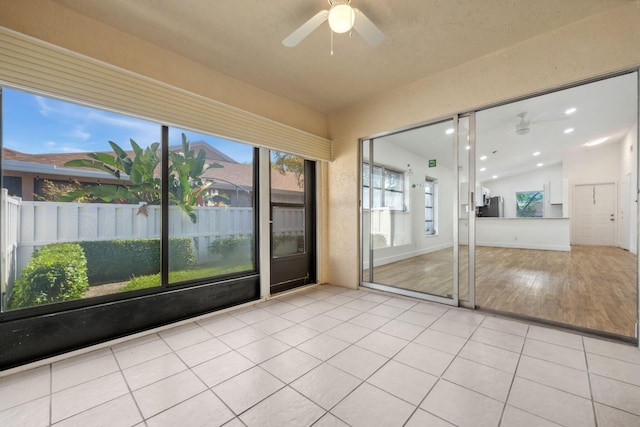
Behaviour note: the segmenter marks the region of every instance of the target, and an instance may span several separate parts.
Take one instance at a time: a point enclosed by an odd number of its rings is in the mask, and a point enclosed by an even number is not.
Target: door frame
[[[452,298],[429,294],[363,280],[363,268],[365,255],[362,244],[366,232],[363,219],[364,215],[364,207],[362,195],[363,182],[364,142],[368,142],[369,151],[368,158],[373,160],[374,156],[373,140],[380,138],[451,120],[454,131],[453,136],[453,151],[454,188],[459,188],[459,175],[458,171],[459,159],[459,114],[442,117],[438,119],[420,123],[358,139],[358,178],[359,228],[358,251],[359,257],[358,272],[360,286],[401,295],[454,306],[459,306],[459,248],[458,241],[459,199],[458,190],[451,206],[454,216],[452,229],[453,269],[453,281]],[[369,248],[367,248],[368,260],[370,271],[373,267],[373,239],[369,238]],[[373,183],[373,167],[369,167],[369,182]],[[369,191],[369,206],[373,206],[373,191]],[[374,165],[370,159],[370,165]]]

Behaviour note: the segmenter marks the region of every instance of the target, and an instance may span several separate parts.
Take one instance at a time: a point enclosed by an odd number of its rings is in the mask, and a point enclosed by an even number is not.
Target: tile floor
[[[0,426],[14,426],[298,426],[542,426],[640,426],[640,350],[630,346],[480,314],[461,309],[362,290],[322,286],[208,318],[0,379]]]

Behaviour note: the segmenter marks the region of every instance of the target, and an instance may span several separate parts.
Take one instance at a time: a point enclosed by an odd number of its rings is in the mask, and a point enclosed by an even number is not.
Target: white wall
[[[340,111],[332,112],[329,120],[330,136],[334,143],[333,161],[328,168],[330,187],[327,201],[329,222],[328,239],[331,244],[327,260],[328,279],[331,284],[357,288],[359,265],[357,261],[358,231],[358,139],[363,137],[460,112],[468,111],[478,107],[616,71],[638,65],[640,57],[640,0],[574,23],[499,51],[492,53],[369,99]]]
[[[563,172],[562,163],[550,166],[506,178],[486,181],[480,184],[490,190],[491,197],[500,196],[504,197],[504,217],[509,218],[516,218],[516,192],[537,191],[545,191],[544,200],[545,209],[544,214],[545,217],[562,217],[562,211],[557,209],[552,209],[548,202],[549,196],[547,189],[549,182],[562,183]]]

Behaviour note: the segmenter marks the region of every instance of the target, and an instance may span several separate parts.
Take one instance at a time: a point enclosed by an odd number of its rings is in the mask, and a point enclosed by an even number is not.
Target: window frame
[[[370,193],[373,188],[373,209],[388,209],[392,212],[407,212],[406,204],[405,172],[397,169],[391,168],[375,163],[373,165],[373,173],[371,173],[369,162],[363,161],[362,166],[363,178],[362,185],[363,201],[362,205],[364,210],[370,210],[369,202],[369,198],[364,196],[365,187]],[[401,194],[401,208],[393,208],[387,205],[387,192]],[[387,175],[394,174],[400,178],[396,189],[387,188]],[[376,169],[380,169],[380,186],[375,186],[375,173]],[[379,206],[376,206],[376,191],[378,191],[379,197]],[[368,173],[364,172],[368,169]],[[365,178],[367,183],[365,185]]]
[[[516,218],[544,218],[544,201],[545,199],[544,194],[544,190],[535,190],[531,191],[515,191],[515,198]],[[518,204],[518,195],[522,194],[533,195],[540,194],[540,200],[530,205],[535,205],[540,204],[540,214],[531,216],[524,216],[520,214],[521,210]],[[539,212],[537,208],[534,213]]]

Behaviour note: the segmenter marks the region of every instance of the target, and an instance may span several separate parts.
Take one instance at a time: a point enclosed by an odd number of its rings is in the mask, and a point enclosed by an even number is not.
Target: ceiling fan
[[[327,0],[330,6],[329,10],[323,10],[317,13],[288,36],[282,42],[285,47],[293,47],[297,45],[317,28],[327,20],[332,32],[339,33],[345,33],[355,29],[370,46],[374,47],[380,44],[384,40],[385,36],[379,28],[374,24],[358,9],[350,6],[351,0]]]
[[[528,112],[522,112],[517,115],[519,122],[515,126],[515,133],[518,135],[523,135],[528,134],[531,130],[531,125],[537,123],[563,120],[569,117],[565,116],[552,117],[544,119],[527,118]]]

